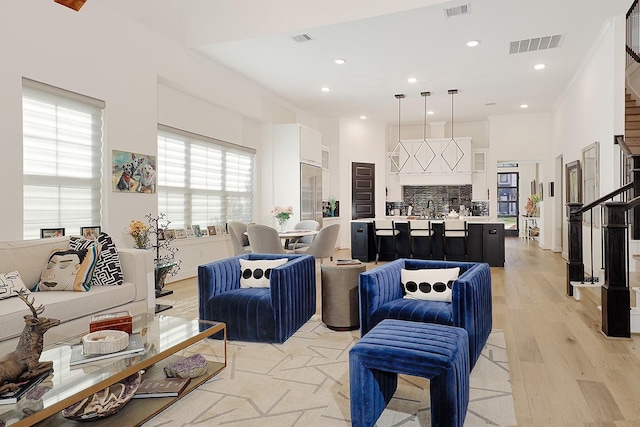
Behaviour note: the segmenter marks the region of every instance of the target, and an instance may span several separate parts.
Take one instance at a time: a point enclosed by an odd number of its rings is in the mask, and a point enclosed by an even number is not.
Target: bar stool
[[[374,226],[376,238],[376,254],[375,265],[378,262],[381,249],[382,239],[385,238],[390,238],[392,239],[395,256],[396,260],[398,257],[398,249],[396,236],[400,233],[395,227],[394,221],[390,220],[374,220]]]
[[[443,236],[442,240],[443,248],[443,254],[444,260],[449,260],[451,256],[455,256],[452,252],[451,248],[453,241],[462,239],[463,243],[463,260],[467,261],[467,250],[468,232],[466,220],[454,219],[445,219],[443,222]]]
[[[411,258],[421,258],[421,256],[427,259],[432,259],[432,238],[433,232],[430,221],[426,220],[409,220],[408,222],[410,245],[410,254]],[[420,253],[415,251],[415,239],[426,241],[429,250],[425,253]]]

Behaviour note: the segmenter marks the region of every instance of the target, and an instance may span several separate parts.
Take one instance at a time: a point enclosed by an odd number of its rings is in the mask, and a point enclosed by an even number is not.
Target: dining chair
[[[320,230],[310,245],[302,248],[296,248],[295,253],[298,254],[303,254],[314,255],[316,259],[320,259],[321,264],[324,258],[329,258],[333,261],[333,255],[339,231],[340,224],[332,224],[320,229]]]
[[[253,253],[262,254],[281,254],[294,253],[292,251],[285,249],[283,245],[276,229],[265,225],[252,224],[247,227],[247,233],[249,242]]]
[[[232,244],[233,250],[233,255],[240,255],[244,253],[250,253],[252,252],[246,232],[247,232],[247,225],[241,222],[231,221],[227,225]]]
[[[463,250],[462,260],[467,260],[468,232],[467,223],[465,220],[457,219],[447,219],[443,221],[443,236],[442,240],[443,248],[443,255],[445,260],[456,260],[456,257],[452,249],[452,242],[462,240]],[[459,256],[457,260],[461,260]]]
[[[295,250],[293,249],[309,246],[316,236],[303,236],[299,238],[294,239],[288,244],[288,249]],[[318,221],[312,220],[304,220],[299,222],[294,226],[294,230],[304,230],[317,231],[320,229],[320,225]]]

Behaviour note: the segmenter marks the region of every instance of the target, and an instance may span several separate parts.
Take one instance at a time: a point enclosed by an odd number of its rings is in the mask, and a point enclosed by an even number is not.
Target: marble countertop
[[[467,216],[458,218],[468,221],[466,222],[483,223],[495,223],[499,221],[489,216]],[[409,218],[406,216],[387,216],[380,219],[392,220],[398,223],[405,223],[409,221]],[[363,218],[359,219],[351,220],[351,222],[373,222],[376,218]],[[436,223],[440,223],[444,221],[444,219],[428,219],[428,220]],[[416,220],[421,218],[415,217],[410,219]]]

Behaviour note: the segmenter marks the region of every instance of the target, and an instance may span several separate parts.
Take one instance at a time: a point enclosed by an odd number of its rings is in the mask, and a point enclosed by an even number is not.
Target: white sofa
[[[35,297],[35,305],[44,305],[45,310],[41,316],[58,319],[62,322],[45,333],[45,345],[88,331],[91,316],[96,313],[129,310],[133,315],[152,310],[154,300],[149,300],[153,295],[152,256],[149,251],[118,248],[124,281],[123,285],[113,286],[94,286],[87,292],[58,291],[32,292],[30,296]],[[57,248],[68,248],[69,237],[53,238],[7,242],[0,242],[0,273],[7,273],[11,271],[18,271],[27,286],[33,286],[39,281],[41,273],[51,251]],[[30,310],[23,301],[16,297],[0,300],[0,356],[14,350],[24,327],[24,315],[30,314]]]

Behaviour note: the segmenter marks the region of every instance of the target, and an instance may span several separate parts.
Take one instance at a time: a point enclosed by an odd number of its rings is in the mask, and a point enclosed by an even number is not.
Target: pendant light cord
[[[423,138],[426,142],[427,123],[427,96],[425,93],[424,98],[424,106],[425,104],[424,111],[424,125]]]

